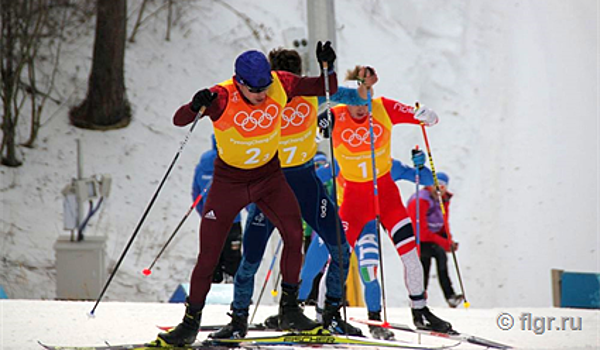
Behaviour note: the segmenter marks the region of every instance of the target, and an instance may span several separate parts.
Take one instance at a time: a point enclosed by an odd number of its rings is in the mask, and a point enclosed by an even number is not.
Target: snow
[[[143,343],[155,339],[158,329],[154,326],[173,326],[181,320],[183,309],[182,304],[114,302],[103,302],[96,311],[94,319],[87,316],[94,303],[85,302],[9,300],[0,303],[0,313],[3,319],[11,322],[4,322],[0,346],[4,350],[40,350],[37,340],[49,345],[64,345],[77,346],[105,345],[105,341],[111,344]],[[516,308],[455,310],[444,308],[434,310],[442,317],[451,318],[455,328],[482,337],[511,345],[518,349],[597,349],[599,320],[597,311],[590,311],[542,308]],[[209,305],[203,310],[203,324],[210,325],[229,323],[228,305]],[[556,321],[549,331],[546,325],[545,331],[540,330],[541,321],[529,328],[526,322],[523,327],[518,318],[524,313],[531,313],[533,318],[567,318],[566,331],[556,329],[563,326],[561,321]],[[410,311],[406,308],[389,308],[387,317],[395,323],[410,324]],[[501,313],[509,313],[516,319],[513,330],[503,331],[496,326],[496,316]],[[276,306],[260,306],[255,319],[260,321],[277,312]],[[421,343],[427,345],[449,345],[455,342],[437,338],[422,336]],[[415,343],[419,341],[416,335],[403,332],[395,332],[397,340]],[[347,308],[348,317],[365,318],[367,313],[364,308]],[[469,344],[462,344],[454,349],[482,349],[481,347]],[[570,317],[574,317],[574,328],[578,329],[581,324],[582,331],[571,330]],[[204,340],[208,333],[201,332],[198,340]],[[266,333],[258,332],[250,332],[250,336],[258,336]],[[309,316],[315,316],[311,307],[306,310]],[[361,326],[362,332],[368,332],[367,326]],[[535,333],[536,326],[539,331]]]
[[[552,309],[550,269],[599,273],[600,221],[598,92],[598,0],[422,1],[336,1],[338,70],[340,74],[356,64],[372,64],[381,76],[375,93],[407,103],[420,102],[438,112],[442,121],[428,132],[437,169],[450,174],[450,188],[455,194],[451,210],[451,227],[460,247],[457,254],[471,310],[449,310],[432,275],[429,303],[442,315],[469,332],[529,348],[600,347],[599,314],[593,311]],[[251,18],[255,32],[221,2],[187,1],[168,42],[164,41],[164,13],[147,22],[126,52],[126,85],[135,116],[129,128],[107,132],[81,130],[68,125],[68,109],[84,99],[91,60],[93,28],[82,26],[83,37],[66,46],[58,91],[64,104],[47,106],[36,149],[19,148],[25,164],[18,169],[0,167],[0,283],[11,299],[55,299],[56,277],[53,243],[62,234],[62,189],[76,174],[75,139],[83,140],[84,175],[109,174],[113,177],[113,191],[85,234],[107,236],[108,269],[113,268],[151,197],[189,129],[172,126],[171,115],[199,89],[230,78],[235,56],[248,48],[268,49],[284,45],[283,30],[306,25],[305,0],[279,2],[230,0],[226,2]],[[37,348],[33,341],[79,344],[144,341],[156,334],[151,325],[179,321],[181,306],[164,304],[179,283],[187,282],[197,254],[199,218],[193,213],[148,278],[139,273],[149,264],[190,205],[193,168],[210,143],[211,126],[208,120],[200,121],[106,295],[95,320],[84,319],[90,304],[12,300],[0,302],[1,348]],[[583,317],[583,331],[548,332],[538,336],[529,331],[499,331],[494,322],[498,313]],[[390,243],[384,246],[389,313],[401,315],[400,322],[409,323],[401,264]],[[399,126],[394,129],[393,156],[409,163],[409,150],[416,145],[424,146],[418,127]],[[226,321],[224,307],[210,310],[210,321]],[[266,296],[263,316],[273,312],[274,299]],[[399,185],[405,200],[415,190],[412,184]],[[26,122],[19,132],[20,143],[28,136]],[[131,13],[142,1],[129,1]],[[256,280],[262,282],[265,272],[264,265]]]

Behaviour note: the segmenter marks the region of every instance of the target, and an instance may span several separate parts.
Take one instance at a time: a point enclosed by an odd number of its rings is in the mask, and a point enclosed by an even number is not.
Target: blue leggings
[[[379,263],[378,241],[374,219],[366,224],[360,234],[355,246],[356,254],[359,266],[359,274],[364,287],[364,295],[367,306],[368,312],[377,312],[381,310],[381,288],[377,278]],[[299,300],[305,300],[309,295],[312,288],[314,278],[323,268],[327,260],[327,253],[325,245],[318,239],[314,239],[310,245],[305,258],[306,263],[304,265],[301,272],[301,283],[299,295]]]
[[[316,236],[311,242],[305,257],[305,261],[301,271],[300,279],[301,281],[298,300],[301,301],[305,301],[309,296],[313,286],[313,282],[315,278],[323,269],[329,258],[329,254],[326,246],[322,239]]]
[[[341,281],[345,281],[348,273],[350,248],[345,236],[342,225],[333,203],[320,179],[316,176],[314,164],[312,160],[301,166],[283,169],[284,174],[298,201],[304,221],[319,234],[332,258],[326,280],[327,292],[327,297],[339,300],[342,296]],[[242,259],[234,280],[234,300],[231,306],[235,309],[245,309],[249,307],[254,289],[254,277],[258,269],[274,226],[264,215],[257,206],[250,206],[248,218],[243,236],[243,250]],[[342,267],[340,271],[339,253],[336,230],[339,226],[342,245]]]

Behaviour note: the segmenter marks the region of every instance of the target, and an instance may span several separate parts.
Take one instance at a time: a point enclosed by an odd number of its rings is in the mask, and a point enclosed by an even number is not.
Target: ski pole
[[[126,246],[116,264],[113,270],[96,300],[95,304],[90,312],[90,316],[94,316],[95,311],[103,297],[110,284],[126,255],[137,235],[149,212],[152,207],[175,164],[183,150],[200,118],[207,107],[203,106],[196,115],[191,127],[180,146],[171,163],[158,186],[137,225]]]
[[[255,315],[261,300],[274,267],[280,249],[282,245],[282,239],[280,238],[273,257],[270,264],[269,269],[266,276],[257,301],[256,306],[255,306],[249,323],[252,324]]]
[[[420,122],[420,125],[426,147],[432,173],[437,196],[439,204],[443,217],[445,226],[449,233],[448,219],[442,197],[438,179],[437,176],[434,165],[433,158],[426,131],[424,122]],[[465,291],[459,267],[458,261],[454,247],[453,241],[450,244],[451,252],[459,281],[460,286],[464,301],[463,304],[465,308],[469,308],[470,304],[467,300]],[[419,104],[420,103],[416,102],[416,107],[415,112],[420,108]]]
[[[204,195],[210,187],[212,179],[206,186],[201,193],[197,195],[196,199],[187,211],[169,238],[153,261],[148,268],[144,269],[142,272],[146,277],[152,273],[152,269],[167,247],[175,236],[178,231],[187,219],[190,214],[202,199]]]
[[[378,242],[378,250],[381,275],[381,286],[382,298],[383,318],[384,324],[387,324],[387,316],[386,297],[385,290],[384,271],[382,245],[380,222],[380,209],[378,187],[376,162],[375,147],[374,124],[372,110],[372,99],[371,90],[367,88],[367,95],[369,115],[369,126],[370,144],[371,160],[373,183],[374,202],[376,231]]]
[[[416,218],[415,222],[416,228],[416,238],[417,252],[420,257],[420,248],[421,250],[420,242],[421,244],[420,237],[420,221],[419,198],[419,193],[420,175],[420,171],[423,166],[417,166],[415,170],[416,170],[415,177],[415,183],[416,187],[415,191],[416,209]],[[419,150],[417,145],[412,151],[413,157]]]
[[[328,62],[324,61],[322,64],[322,71],[324,79],[327,115],[329,124],[328,126],[330,155],[331,159],[332,182],[333,202],[335,212],[338,216],[339,209],[338,207],[337,188],[336,182],[337,174],[334,152],[333,137],[333,124],[331,108],[330,92],[328,68]],[[342,300],[343,320],[347,323],[347,318],[345,285],[345,281],[343,277],[346,275],[343,264],[342,265],[343,259],[340,221],[340,219],[336,217],[336,233],[338,252],[338,266],[340,273],[340,285],[342,296]]]
[[[274,284],[274,286],[275,286],[271,292],[271,294],[273,297],[277,297],[278,293],[277,288],[279,284],[279,282],[281,278],[281,271],[278,272],[277,278]]]

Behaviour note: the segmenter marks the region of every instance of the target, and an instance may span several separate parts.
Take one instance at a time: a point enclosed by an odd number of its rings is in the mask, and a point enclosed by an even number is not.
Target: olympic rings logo
[[[283,109],[282,116],[282,124],[281,128],[286,129],[290,125],[297,127],[303,124],[306,119],[309,115],[311,109],[307,103],[301,103],[295,108],[289,106]]]
[[[249,132],[254,131],[258,126],[262,129],[266,129],[270,127],[273,123],[273,121],[277,118],[279,111],[277,105],[271,104],[264,109],[266,110],[255,110],[248,114],[247,112],[243,111],[238,112],[233,119],[235,124],[241,127],[244,131]]]
[[[341,134],[342,140],[347,144],[353,147],[358,147],[363,144],[370,144],[370,135],[369,130],[365,127],[359,127],[356,131],[349,129],[345,129]],[[381,136],[383,132],[383,128],[379,125],[375,124],[373,127],[374,139],[375,143],[380,136]]]

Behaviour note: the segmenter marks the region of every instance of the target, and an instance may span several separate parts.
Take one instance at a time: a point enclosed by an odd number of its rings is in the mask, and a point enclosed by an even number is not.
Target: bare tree
[[[55,87],[55,79],[59,69],[61,49],[64,38],[64,32],[67,26],[68,6],[64,6],[61,17],[60,15],[55,21],[51,11],[43,11],[48,14],[46,22],[47,32],[41,34],[41,38],[48,37],[49,46],[55,46],[54,50],[50,49],[49,53],[50,57],[46,58],[44,54],[41,55],[43,60],[47,59],[52,61],[52,69],[50,73],[43,78],[42,84],[47,91],[41,91],[38,85],[38,71],[36,63],[39,56],[39,45],[36,45],[31,52],[31,59],[27,60],[28,84],[22,81],[21,85],[25,85],[25,89],[30,95],[30,111],[31,115],[30,122],[30,131],[28,141],[22,144],[24,147],[33,148],[41,125],[41,117],[46,101],[51,100],[60,105],[60,100],[50,97]]]
[[[60,99],[52,96],[55,92],[55,78],[59,70],[59,62],[62,44],[65,39],[65,31],[69,29],[80,28],[81,24],[89,21],[91,11],[90,0],[78,0],[75,4],[68,0],[0,0],[0,76],[0,100],[2,104],[2,142],[0,148],[3,164],[9,166],[20,166],[22,162],[17,153],[17,145],[33,148],[41,125],[41,119],[46,101],[52,101],[57,104],[61,103]],[[17,131],[22,129],[19,125],[29,123],[29,138],[25,143],[19,144],[17,139],[20,135]],[[29,111],[30,119],[22,118]]]
[[[124,78],[124,64],[126,33],[126,0],[97,0],[97,17],[92,67],[88,83],[88,89],[86,98],[81,104],[70,111],[70,120],[73,125],[82,128],[104,130],[120,128],[127,126],[131,119],[131,108],[127,99]]]
[[[1,65],[0,69],[1,81],[0,93],[3,106],[2,128],[3,134],[0,150],[2,164],[13,167],[21,166],[22,162],[17,156],[17,143],[16,138],[18,121],[24,104],[27,100],[27,95],[21,85],[21,77],[25,68],[29,66],[34,59],[40,42],[40,34],[44,26],[45,19],[47,18],[46,1],[40,0],[18,1],[0,0],[1,33],[0,38],[0,55]]]
[[[145,12],[150,2],[149,0],[143,0],[137,12],[137,18],[134,24],[133,29],[128,40],[131,44],[135,42],[135,38],[138,32],[142,27],[145,23],[154,17],[158,17],[165,8],[167,9],[167,24],[165,40],[170,42],[170,37],[171,29],[173,22],[173,10],[174,4],[172,0],[163,0],[163,5],[153,6],[153,11],[145,16]]]
[[[167,18],[167,26],[165,39],[166,41],[170,41],[171,28],[172,24],[173,10],[173,1],[171,0],[167,0],[168,13]]]
[[[143,1],[138,12],[137,20],[136,21],[131,34],[129,40],[131,43],[135,42],[135,36],[142,23],[143,16],[148,0],[143,0]]]

